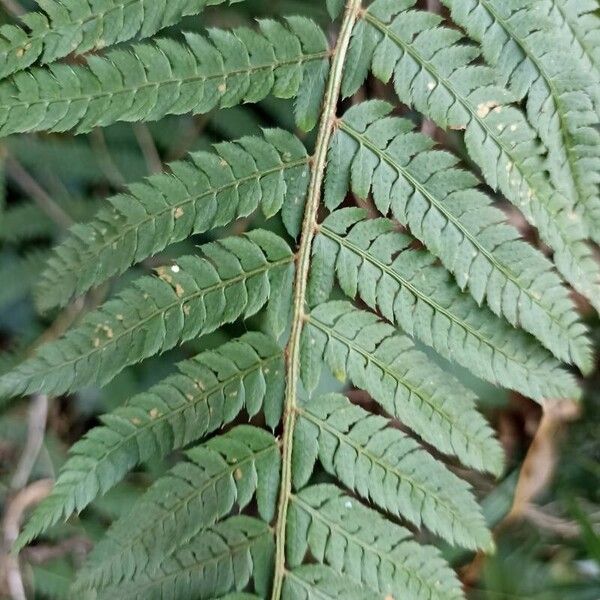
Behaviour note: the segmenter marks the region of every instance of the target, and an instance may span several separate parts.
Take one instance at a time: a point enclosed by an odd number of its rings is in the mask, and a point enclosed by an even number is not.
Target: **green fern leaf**
[[[304,147],[297,138],[281,130],[265,131],[265,139],[254,137],[244,138],[235,143],[224,143],[216,146],[216,153],[195,153],[189,162],[171,164],[171,174],[155,175],[142,184],[131,185],[128,193],[112,197],[91,223],[73,226],[70,236],[56,248],[38,287],[38,305],[43,309],[65,304],[74,295],[79,295],[110,277],[124,272],[132,265],[156,254],[170,244],[229,223],[235,219],[248,216],[260,206],[265,216],[270,217],[280,210],[285,200],[287,208],[284,214],[289,217],[295,206],[302,206],[308,182],[308,159]]]
[[[24,69],[39,60],[43,63],[48,63],[73,53],[82,53],[107,47],[136,37],[140,38],[149,37],[161,30],[180,21],[184,16],[198,14],[207,6],[223,3],[226,0],[103,0],[99,2],[92,0],[42,0],[37,2],[44,12],[25,13],[22,20],[28,31],[21,27],[10,25],[0,26],[0,78]],[[232,3],[240,0],[228,0]]]
[[[228,107],[244,102],[257,102],[271,93],[280,98],[296,97],[296,115],[299,126],[307,130],[312,128],[317,120],[325,77],[328,70],[328,45],[322,31],[310,20],[297,16],[287,20],[288,28],[272,21],[261,21],[261,34],[243,28],[228,32],[216,29],[209,32],[209,40],[196,34],[187,34],[185,45],[165,38],[154,43],[134,46],[130,49],[112,51],[104,58],[88,56],[88,67],[74,67],[58,64],[16,74],[0,84],[0,135],[30,131],[63,131],[74,129],[79,133],[120,121],[157,120],[168,114],[205,113],[217,107]]]
[[[385,595],[402,590],[404,600],[457,600],[465,598],[456,576],[434,548],[417,544],[408,530],[385,519],[377,512],[368,508],[333,485],[317,485],[305,489],[292,497],[288,526],[291,538],[298,545],[289,547],[288,558],[291,566],[295,567],[302,563],[307,551],[319,562],[325,563],[341,574],[357,580],[368,588]]]
[[[226,239],[204,245],[202,249],[203,258],[195,256],[183,257],[174,266],[159,268],[159,277],[143,277],[95,312],[88,314],[78,327],[70,331],[61,339],[43,346],[34,357],[26,361],[16,369],[0,378],[0,398],[39,391],[50,394],[58,394],[93,384],[104,385],[127,366],[173,347],[182,342],[212,331],[243,316],[248,317],[260,310],[271,297],[269,304],[274,330],[281,332],[289,306],[289,283],[293,270],[291,252],[283,240],[270,232],[255,230],[242,237]]]
[[[552,26],[554,12],[560,18],[559,5],[553,0],[542,0],[533,4],[519,0],[479,0],[471,2],[444,0],[452,10],[452,18],[467,30],[472,37],[482,44],[485,57],[502,74],[503,82],[519,100],[526,98],[527,115],[548,150],[548,169],[555,187],[570,200],[571,206],[579,208],[596,241],[600,240],[600,209],[598,183],[600,172],[600,134],[596,129],[598,114],[593,104],[594,95],[600,99],[600,86],[593,77],[596,93],[590,96],[587,89],[590,84],[589,69],[594,68],[592,62],[587,63],[574,53],[567,34],[569,27]]]
[[[352,298],[358,296],[371,308],[379,310],[385,318],[403,328],[405,332],[431,346],[444,357],[457,362],[488,381],[511,388],[540,401],[550,398],[570,398],[579,396],[580,392],[572,376],[561,368],[560,363],[533,338],[514,328],[485,308],[477,305],[472,298],[459,290],[443,268],[436,265],[434,257],[424,250],[411,250],[412,237],[394,231],[394,224],[386,219],[365,220],[365,210],[349,208],[334,212],[322,223],[314,248],[312,286],[312,299],[315,303],[327,300],[330,294],[335,274],[344,292]]]
[[[490,207],[490,199],[476,189],[477,181],[470,173],[455,168],[458,160],[446,152],[432,150],[434,143],[429,137],[414,132],[409,121],[388,116],[392,106],[382,102],[372,101],[352,107],[342,119],[331,146],[325,201],[329,208],[335,208],[341,203],[349,186],[360,197],[365,198],[372,191],[377,210],[386,215],[389,211],[435,254],[455,277],[461,289],[467,288],[479,304],[485,299],[492,310],[515,326],[520,326],[537,337],[562,360],[576,363],[587,373],[593,366],[591,347],[572,300],[548,261],[520,238],[516,229],[507,225],[502,211]]]
[[[133,507],[130,514],[123,517],[112,526],[90,555],[85,569],[78,574],[75,590],[103,587],[132,579],[152,565],[159,564],[172,550],[173,546],[192,537],[229,514],[235,504],[242,510],[257,493],[259,515],[267,522],[272,520],[275,514],[279,477],[280,452],[275,438],[265,431],[248,426],[240,426],[187,452],[188,461],[178,464],[165,476],[159,479]]]
[[[309,392],[316,388],[324,361],[339,379],[344,380],[348,377],[354,385],[367,391],[384,409],[388,414],[400,420],[424,440],[443,452],[456,455],[465,465],[499,474],[503,467],[503,453],[490,428],[475,408],[475,395],[458,381],[443,371],[424,354],[418,351],[407,337],[397,333],[394,327],[380,320],[372,313],[355,309],[350,303],[339,301],[321,305],[313,309],[308,316],[302,339],[302,379]]]
[[[422,525],[451,543],[472,549],[481,548],[489,550],[493,545],[491,536],[486,527],[478,505],[470,492],[469,486],[434,459],[411,438],[400,431],[389,426],[391,422],[382,417],[371,415],[361,408],[350,403],[344,396],[332,394],[298,407],[298,421],[295,429],[294,446],[294,486],[298,489],[305,485],[318,458],[326,472],[336,477],[347,487],[384,510],[404,518],[418,527]]]
[[[179,365],[179,373],[156,385],[147,392],[134,397],[129,403],[102,418],[103,426],[94,428],[70,449],[71,458],[64,465],[50,496],[39,505],[22,533],[19,544],[25,544],[60,520],[82,510],[95,498],[115,485],[137,464],[159,457],[199,439],[231,421],[244,409],[251,415],[255,415],[263,406],[268,425],[274,428],[280,419],[283,390],[281,376],[283,369],[281,349],[265,335],[250,333],[213,351],[203,353]]]
[[[312,565],[299,567],[286,573],[281,600],[381,600],[380,595],[364,588],[355,582],[339,575],[329,568],[321,565]]]
[[[246,516],[236,516],[202,531],[193,539],[180,545],[156,568],[138,575],[129,581],[97,590],[96,600],[158,600],[164,598],[176,598],[180,600],[208,600],[233,590],[243,590],[251,580],[262,598],[266,597],[272,566],[273,543],[272,532],[266,523]]]
[[[564,27],[561,31],[570,32],[574,40],[572,47],[576,50],[575,56],[579,57],[586,65],[592,66],[597,75],[600,71],[600,17],[598,13],[598,3],[594,0],[555,0],[554,7],[559,14],[554,17]]]
[[[581,219],[573,211],[570,201],[551,186],[536,133],[520,110],[510,103],[514,96],[503,88],[495,70],[474,63],[480,52],[471,45],[461,44],[462,36],[457,30],[439,27],[441,16],[409,9],[415,4],[414,0],[377,0],[371,4],[353,33],[353,42],[348,56],[344,90],[345,95],[351,95],[363,81],[370,66],[377,77],[386,82],[393,78],[396,92],[401,101],[414,107],[441,127],[465,130],[465,139],[470,156],[479,166],[487,183],[494,189],[499,189],[526,217],[538,230],[544,242],[554,250],[554,259],[559,272],[599,310],[600,306],[600,267],[585,242],[588,232]]]

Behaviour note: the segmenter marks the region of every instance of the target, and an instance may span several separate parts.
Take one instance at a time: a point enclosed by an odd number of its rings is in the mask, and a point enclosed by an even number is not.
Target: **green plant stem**
[[[336,119],[336,111],[339,100],[344,66],[352,31],[361,7],[361,0],[347,0],[337,43],[333,54],[330,74],[325,95],[313,161],[310,185],[307,199],[297,260],[293,307],[292,329],[287,349],[287,382],[285,399],[282,450],[283,458],[281,484],[275,533],[276,541],[275,568],[271,600],[280,600],[286,567],[285,553],[287,512],[292,490],[292,444],[296,418],[296,400],[298,392],[300,353],[300,340],[305,317],[305,298],[310,265],[311,249],[317,227],[317,216],[321,198],[329,144]]]

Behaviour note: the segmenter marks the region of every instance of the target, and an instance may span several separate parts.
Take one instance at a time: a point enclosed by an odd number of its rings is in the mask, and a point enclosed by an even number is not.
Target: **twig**
[[[41,209],[45,213],[58,225],[62,228],[66,229],[73,225],[74,221],[50,196],[30,174],[25,169],[15,158],[10,155],[6,157],[6,170],[8,175],[22,190],[26,194],[32,198]]]
[[[101,129],[96,129],[91,132],[90,138],[92,149],[96,154],[99,162],[100,167],[111,184],[118,189],[122,189],[126,187],[126,180],[115,163],[111,155],[104,135]]]
[[[11,481],[11,488],[14,490],[19,490],[27,484],[43,443],[45,432],[46,422],[48,410],[48,396],[44,394],[36,394],[32,396],[29,410],[28,429],[26,444]]]
[[[4,543],[2,562],[7,584],[12,600],[26,600],[25,590],[19,566],[18,557],[11,553],[11,548],[18,536],[23,515],[29,507],[40,502],[50,493],[53,483],[49,478],[34,482],[17,493],[8,504],[3,521]]]
[[[163,167],[161,159],[153,138],[149,129],[144,123],[136,123],[133,127],[134,134],[139,145],[145,160],[149,173],[158,173],[162,171]]]
[[[0,3],[7,13],[14,17],[18,18],[27,12],[21,4],[16,0],[0,0]]]

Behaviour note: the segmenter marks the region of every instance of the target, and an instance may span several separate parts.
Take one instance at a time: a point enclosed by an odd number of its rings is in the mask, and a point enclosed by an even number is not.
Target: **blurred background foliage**
[[[218,141],[255,133],[264,126],[294,127],[290,104],[271,99],[252,105],[214,112],[202,117],[170,117],[148,125],[121,124],[76,137],[65,135],[21,135],[6,139],[0,147],[0,372],[6,371],[40,343],[53,338],[130,279],[192,249],[209,238],[201,235],[176,245],[101,289],[95,290],[62,311],[41,316],[35,310],[32,289],[51,246],[60,241],[70,224],[87,219],[102,205],[103,199],[124,189],[125,185],[164,168],[165,164]],[[471,481],[483,499],[486,515],[496,534],[497,552],[492,557],[444,551],[464,581],[467,597],[473,600],[600,600],[600,376],[596,373],[586,383],[587,393],[581,407],[564,404],[545,416],[534,402],[497,390],[461,371],[457,374],[480,394],[482,408],[496,428],[507,452],[507,470],[499,482],[475,476]],[[171,371],[175,362],[241,333],[233,326],[126,370],[104,389],[91,388],[73,396],[49,399],[36,397],[4,406],[0,415],[0,502],[3,513],[3,528],[0,597],[6,597],[5,576],[10,529],[19,526],[36,494],[42,495],[65,459],[67,448],[98,421],[98,415],[111,410]],[[125,513],[144,489],[173,463],[146,464],[138,472],[70,522],[53,530],[52,535],[23,552],[21,565],[32,598],[65,598],[73,575],[92,545],[114,519]],[[328,25],[324,0],[250,0],[245,3],[211,9],[161,34],[177,38],[184,31],[220,26],[252,25],[253,19],[300,13]],[[20,9],[35,10],[35,2],[0,0],[0,22],[11,22]],[[424,122],[423,127],[442,144],[461,154],[461,138],[447,135]],[[360,94],[395,99],[387,88],[370,80]],[[234,233],[256,225],[282,230],[276,219],[264,224],[257,216],[253,222],[238,222],[230,227]],[[582,301],[582,311],[600,343],[600,322]],[[535,233],[524,228],[518,215],[505,206],[509,217],[534,244]],[[334,379],[325,383],[327,390],[340,390],[340,385]],[[419,117],[400,107],[399,112],[419,121]],[[42,482],[37,489],[30,486],[32,481]],[[303,137],[310,149],[311,135]]]

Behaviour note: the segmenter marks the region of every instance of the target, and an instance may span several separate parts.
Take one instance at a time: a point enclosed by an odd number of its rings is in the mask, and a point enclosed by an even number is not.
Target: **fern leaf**
[[[251,415],[258,413],[263,406],[268,425],[275,427],[280,419],[283,390],[283,353],[277,345],[262,334],[250,333],[213,351],[206,352],[179,365],[179,374],[173,375],[149,390],[132,398],[129,403],[102,418],[103,425],[92,430],[71,448],[70,457],[63,467],[51,494],[36,509],[23,531],[18,544],[25,544],[60,520],[82,510],[96,497],[114,486],[136,465],[165,454],[199,439],[231,421],[244,409]],[[140,523],[140,532],[144,527],[145,521]]]
[[[41,212],[39,206],[32,202],[23,202],[3,212],[0,228],[0,240],[9,243],[16,243],[33,240],[37,238],[52,237],[58,232],[59,228],[56,222],[48,214]],[[69,198],[54,201],[75,221],[85,220],[91,217],[94,211],[94,203],[78,198]]]
[[[43,63],[48,63],[73,53],[79,54],[104,48],[136,37],[140,38],[149,37],[161,30],[176,23],[186,16],[200,13],[207,6],[219,4],[226,0],[110,0],[100,3],[89,0],[44,0],[39,3],[43,11],[26,13],[22,20],[25,28],[8,24],[0,28],[0,79],[24,69],[39,60]]]
[[[593,102],[594,97],[588,94],[590,68],[594,68],[592,63],[587,64],[574,52],[567,35],[569,28],[552,26],[554,12],[561,16],[555,0],[543,0],[532,5],[523,1],[481,0],[471,2],[444,0],[452,10],[452,18],[467,30],[471,36],[482,44],[485,57],[501,73],[503,81],[519,100],[526,98],[527,115],[548,150],[548,169],[554,185],[584,215],[584,222],[591,223],[591,232],[596,241],[600,241],[600,219],[600,203],[598,183],[600,171],[600,134],[596,129],[598,118]]]
[[[422,438],[440,451],[456,455],[465,465],[499,474],[503,467],[503,452],[487,423],[475,408],[475,395],[458,381],[443,371],[424,354],[416,350],[410,339],[397,333],[394,327],[382,321],[370,312],[357,310],[349,302],[337,301],[318,306],[308,315],[302,338],[302,376],[305,386],[311,392],[318,382],[323,361],[337,377],[344,380],[348,376],[354,385],[367,391],[384,409],[388,414],[400,420]]]
[[[359,87],[371,66],[374,75],[386,82],[393,78],[396,92],[401,101],[412,106],[442,127],[465,130],[465,139],[470,156],[479,166],[487,183],[494,189],[499,189],[525,216],[538,230],[543,241],[554,250],[554,261],[560,273],[600,310],[600,267],[585,242],[588,231],[566,197],[554,189],[550,183],[536,133],[520,110],[510,103],[514,96],[501,86],[495,70],[474,63],[480,53],[471,45],[461,44],[461,35],[457,30],[439,27],[441,18],[435,14],[409,10],[415,4],[414,0],[375,0],[362,15],[362,20],[355,28],[345,74],[344,94],[349,96]]]
[[[171,174],[155,175],[142,184],[131,185],[128,193],[113,197],[90,223],[73,227],[68,238],[56,248],[38,287],[38,305],[43,309],[65,304],[72,296],[81,294],[112,276],[123,273],[132,265],[156,254],[170,244],[183,240],[192,234],[205,232],[251,214],[260,206],[265,216],[270,217],[280,210],[285,200],[290,212],[296,206],[302,206],[308,181],[308,159],[304,147],[297,138],[281,130],[265,131],[265,138],[244,138],[235,143],[224,143],[216,146],[216,153],[195,153],[190,161],[171,164]]]
[[[469,486],[434,459],[411,438],[399,430],[388,426],[391,422],[382,417],[371,415],[339,394],[332,394],[312,401],[298,409],[298,418],[294,438],[294,485],[298,490],[306,483],[318,458],[326,472],[336,477],[347,487],[384,510],[404,518],[418,527],[422,525],[451,543],[472,549],[481,548],[489,550],[494,544],[477,504],[470,491]]]
[[[276,439],[265,431],[248,426],[240,426],[187,452],[188,461],[177,464],[167,475],[159,479],[133,507],[130,513],[112,525],[103,539],[98,543],[89,557],[86,568],[78,574],[75,589],[104,587],[135,578],[138,574],[161,562],[172,550],[173,546],[189,539],[229,514],[235,504],[242,510],[257,493],[259,515],[267,522],[274,518],[279,482],[279,464],[281,459]]]
[[[286,573],[281,600],[380,600],[380,595],[374,592],[362,587],[355,582],[339,575],[329,568],[321,565],[312,565],[308,566],[302,566]]]
[[[271,531],[266,523],[246,516],[236,516],[203,531],[190,541],[182,544],[158,566],[125,582],[97,590],[97,600],[112,600],[116,598],[123,600],[158,600],[162,598],[176,598],[180,600],[208,600],[235,590],[243,590],[251,580],[262,598],[266,597],[272,567],[271,563],[274,546]]]
[[[388,116],[392,107],[386,103],[371,101],[352,107],[341,120],[331,145],[325,201],[329,208],[335,208],[341,203],[349,186],[360,197],[365,198],[372,191],[377,210],[386,215],[389,211],[435,254],[455,277],[461,289],[467,288],[478,304],[484,300],[495,313],[536,336],[561,360],[577,363],[587,373],[593,366],[591,346],[568,292],[543,255],[521,239],[516,229],[506,224],[504,214],[490,205],[490,199],[476,189],[477,181],[471,174],[456,167],[458,159],[446,152],[433,150],[434,142],[428,137],[415,132],[409,121]]]
[[[357,580],[366,587],[385,595],[401,590],[405,600],[457,600],[465,598],[455,574],[434,548],[417,544],[408,530],[387,520],[379,513],[366,507],[334,486],[320,484],[303,490],[292,498],[288,526],[294,545],[288,549],[289,562],[292,568],[301,564],[307,551],[319,562],[325,563],[341,574]]]
[[[257,102],[271,93],[281,98],[296,97],[296,115],[299,126],[310,130],[317,120],[328,63],[327,41],[321,30],[310,20],[298,16],[287,20],[288,28],[271,21],[262,21],[260,34],[244,28],[229,32],[216,29],[210,31],[208,39],[196,34],[187,34],[185,44],[166,39],[111,52],[104,58],[93,56],[87,58],[88,65],[75,67],[59,64],[15,74],[0,84],[0,135],[29,131],[64,131],[72,129],[79,133],[120,121],[157,120],[168,114],[205,113],[216,107],[228,107],[244,102]]]
[[[255,230],[242,237],[228,238],[202,246],[203,257],[192,256],[180,258],[175,266],[159,268],[159,277],[145,277],[138,280],[117,297],[86,316],[82,323],[59,340],[42,346],[34,357],[26,361],[16,369],[0,378],[0,397],[37,392],[59,394],[93,384],[104,385],[127,366],[173,347],[182,342],[212,331],[242,316],[248,317],[260,310],[270,298],[269,306],[275,329],[281,331],[289,305],[289,282],[293,269],[291,252],[283,240],[270,232]]]
[[[403,328],[405,332],[431,346],[444,357],[457,362],[488,381],[511,388],[540,401],[549,398],[569,398],[579,396],[580,392],[572,376],[561,368],[560,363],[531,336],[513,328],[486,308],[478,306],[470,296],[461,292],[442,267],[437,266],[434,257],[426,251],[410,249],[412,237],[394,231],[394,224],[386,219],[365,220],[366,211],[349,208],[332,213],[322,224],[314,248],[312,299],[316,302],[326,301],[329,296],[335,274],[344,292],[353,299],[357,295],[371,308],[379,310],[385,318]]]
[[[587,65],[591,65],[596,72],[596,77],[600,70],[600,17],[598,13],[598,3],[594,0],[554,0],[553,6],[560,16],[556,16],[557,20],[563,25],[562,31],[570,32],[575,41],[579,46],[579,51],[575,54],[584,61]]]

